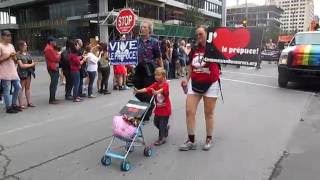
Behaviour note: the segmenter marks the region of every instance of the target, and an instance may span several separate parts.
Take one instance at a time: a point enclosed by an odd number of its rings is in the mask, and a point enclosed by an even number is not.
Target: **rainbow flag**
[[[295,66],[320,66],[320,45],[297,45],[295,49],[294,49],[292,53],[293,57],[292,65]]]

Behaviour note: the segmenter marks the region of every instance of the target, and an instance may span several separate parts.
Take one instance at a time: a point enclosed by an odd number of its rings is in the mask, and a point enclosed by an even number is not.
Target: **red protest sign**
[[[136,17],[132,9],[126,8],[128,9],[122,9],[119,13],[119,14],[116,19],[116,28],[119,32],[120,33],[129,33],[133,28],[136,24]]]

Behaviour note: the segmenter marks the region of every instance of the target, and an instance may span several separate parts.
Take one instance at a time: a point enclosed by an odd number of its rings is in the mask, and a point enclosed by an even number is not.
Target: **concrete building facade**
[[[281,27],[284,31],[291,32],[299,32],[308,30],[311,21],[314,15],[314,0],[267,0],[266,3],[268,4],[275,5],[283,9],[284,11],[281,17],[281,21],[282,23]]]
[[[280,20],[281,14],[283,10],[273,5],[269,6],[258,6],[254,4],[248,4],[247,6],[245,5],[241,5],[227,8],[227,25],[235,27],[236,26],[241,26],[244,20],[248,21],[247,22],[247,26],[250,27],[263,27],[268,29],[268,28],[280,30],[281,23]]]

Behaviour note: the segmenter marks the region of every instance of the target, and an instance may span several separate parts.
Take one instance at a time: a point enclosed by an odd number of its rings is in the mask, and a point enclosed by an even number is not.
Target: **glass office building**
[[[87,42],[91,39],[102,34],[107,29],[101,30],[98,25],[98,21],[100,23],[104,20],[108,13],[114,9],[120,9],[126,6],[135,9],[136,14],[140,17],[151,19],[161,23],[155,26],[155,34],[161,36],[167,36],[184,37],[191,36],[191,30],[178,24],[171,26],[167,24],[160,24],[170,20],[174,20],[185,21],[185,17],[186,5],[191,5],[196,2],[196,6],[200,8],[208,20],[215,21],[214,24],[219,25],[221,22],[222,4],[221,0],[201,0],[195,1],[189,0],[104,0],[0,0],[0,12],[5,12],[10,17],[14,17],[17,25],[14,31],[15,39],[23,39],[27,41],[32,50],[38,49],[42,49],[48,36],[52,35],[58,38],[61,44],[69,37],[75,37],[80,38]],[[115,16],[109,19],[107,30],[108,37],[117,35],[113,23]]]
[[[16,17],[16,21],[19,26],[17,33],[15,35],[15,39],[23,39],[27,41],[31,49],[42,49],[48,36],[52,35],[56,37],[62,42],[68,37],[75,37],[82,38],[86,40],[92,35],[96,34],[97,29],[97,25],[91,25],[89,21],[76,21],[68,22],[66,17],[77,16],[82,16],[98,12],[97,11],[97,5],[96,0],[65,0],[63,1],[54,1],[54,4],[50,1],[41,1],[28,4],[13,5],[13,6],[7,8],[3,8],[2,11],[9,12],[10,10],[10,15]]]

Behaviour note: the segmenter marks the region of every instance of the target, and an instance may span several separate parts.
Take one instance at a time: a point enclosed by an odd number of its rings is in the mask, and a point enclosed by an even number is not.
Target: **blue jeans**
[[[75,100],[78,96],[79,98],[79,94],[80,78],[80,72],[71,72],[72,79],[73,85],[73,96]]]
[[[58,69],[57,71],[48,70],[48,72],[50,76],[51,80],[50,83],[49,92],[50,90],[50,95],[49,102],[55,101],[56,99],[56,97],[55,97],[57,89],[59,77],[59,73]]]
[[[166,78],[168,79],[169,78],[169,74],[170,70],[169,62],[170,61],[166,60],[162,63],[164,64],[164,68],[166,72]]]
[[[2,80],[1,85],[2,83],[3,93],[4,101],[7,109],[10,108],[11,105],[16,105],[17,100],[19,92],[21,88],[20,80]],[[10,92],[11,82],[14,89],[14,91],[12,95],[12,101],[10,104]]]
[[[91,71],[93,72],[89,71],[88,72],[89,77],[88,92],[88,96],[92,95],[93,84],[95,79],[96,73],[96,71]]]

